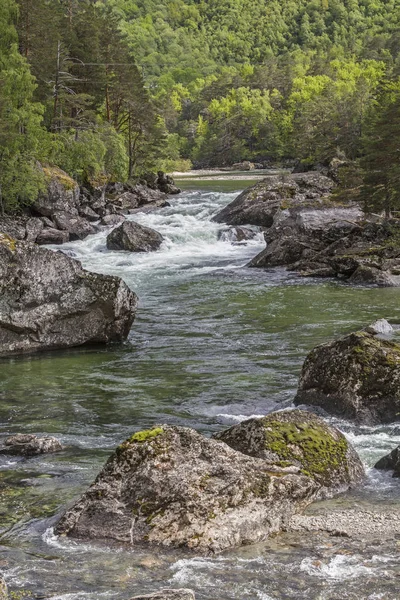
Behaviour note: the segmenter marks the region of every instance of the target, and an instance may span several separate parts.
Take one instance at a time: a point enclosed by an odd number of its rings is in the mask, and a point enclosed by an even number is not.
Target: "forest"
[[[43,187],[43,175],[37,164],[56,164],[80,182],[128,181],[149,170],[179,170],[227,166],[245,160],[272,164],[295,158],[306,167],[329,163],[334,157],[351,163],[344,186],[355,191],[364,183],[364,195],[376,194],[376,205],[396,205],[398,149],[392,142],[394,131],[400,129],[400,3],[396,0],[250,0],[195,1],[191,0],[3,0],[0,9],[0,203],[3,211],[15,210],[32,201]]]

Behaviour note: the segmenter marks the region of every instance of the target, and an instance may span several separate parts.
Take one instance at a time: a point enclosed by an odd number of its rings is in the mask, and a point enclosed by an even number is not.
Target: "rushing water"
[[[81,349],[3,360],[0,364],[0,437],[21,431],[57,435],[68,448],[63,452],[27,460],[0,457],[0,566],[11,589],[38,597],[70,599],[126,598],[165,586],[194,588],[199,599],[277,599],[338,600],[345,599],[396,600],[400,597],[398,547],[376,541],[354,545],[350,540],[323,535],[285,534],[261,545],[240,549],[217,558],[197,558],[184,553],[136,550],[81,543],[53,536],[52,526],[58,516],[90,483],[114,447],[134,431],[164,422],[191,426],[207,434],[246,418],[291,405],[301,365],[307,352],[316,344],[365,325],[380,316],[400,323],[399,289],[353,288],[340,283],[302,280],[281,270],[261,271],[244,267],[264,245],[261,234],[244,246],[217,239],[221,226],[211,222],[209,217],[235,197],[238,191],[209,191],[210,183],[201,191],[188,191],[171,201],[171,207],[148,214],[135,215],[134,219],[160,231],[166,239],[159,251],[143,255],[106,251],[106,231],[63,247],[91,270],[120,275],[140,296],[140,309],[127,343],[103,349]],[[355,505],[386,507],[399,504],[400,483],[370,468],[376,459],[400,443],[400,425],[364,429],[340,422],[369,468],[369,478],[364,488],[310,508],[314,512]]]

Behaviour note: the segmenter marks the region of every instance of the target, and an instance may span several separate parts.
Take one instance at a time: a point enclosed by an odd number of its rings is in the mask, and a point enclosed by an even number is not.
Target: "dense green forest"
[[[0,9],[0,177],[2,202],[8,207],[32,199],[43,184],[37,161],[57,164],[80,181],[129,179],[147,170],[230,165],[245,159],[261,162],[295,158],[307,164],[328,163],[333,157],[364,160],[354,175],[355,182],[365,169],[371,171],[372,140],[399,125],[400,25],[400,0],[210,0],[3,0]],[[390,129],[381,126],[388,114],[391,120]],[[385,147],[380,138],[375,145]]]

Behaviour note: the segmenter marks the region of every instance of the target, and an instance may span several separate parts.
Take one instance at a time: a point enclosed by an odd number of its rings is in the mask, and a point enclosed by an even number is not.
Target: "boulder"
[[[173,178],[161,171],[158,171],[156,183],[157,188],[162,192],[166,194],[175,195],[181,193],[181,189],[175,186]]]
[[[26,226],[28,217],[24,216],[6,215],[2,215],[0,218],[0,232],[8,235],[15,239],[23,240],[26,236]]]
[[[292,468],[292,472],[305,474],[315,480],[320,488],[319,496],[328,496],[356,485],[361,482],[365,475],[363,466],[356,452],[339,430],[329,425],[321,418],[312,413],[299,410],[291,410],[273,413],[262,418],[254,418],[243,422],[213,436],[241,453],[263,459],[272,465]]]
[[[258,231],[255,230],[248,227],[233,227],[218,231],[218,240],[227,241],[233,243],[239,243],[247,241],[253,239],[257,235]]]
[[[107,248],[111,250],[125,250],[133,252],[148,252],[156,250],[160,247],[164,239],[162,235],[156,231],[132,221],[125,221],[111,232],[107,237]]]
[[[41,438],[32,434],[16,434],[6,439],[2,448],[0,448],[0,453],[5,454],[29,457],[44,454],[57,452],[63,449],[61,443],[54,437],[50,436]]]
[[[135,315],[137,300],[136,296],[120,278],[96,274],[85,271],[79,262],[60,252],[54,252],[26,242],[16,241],[6,235],[0,235],[0,355],[4,356],[21,353],[83,345],[93,343],[106,343],[126,339]]]
[[[374,465],[374,468],[381,470],[393,470],[393,477],[397,478],[400,477],[400,445],[393,450],[390,454],[383,457]]]
[[[235,200],[213,217],[213,221],[220,223],[226,223],[230,225],[255,225],[269,228],[273,225],[275,215],[278,211],[298,207],[322,206],[335,185],[333,181],[319,173],[303,173],[305,174],[289,175],[281,177],[277,176],[268,177],[242,192]]]
[[[84,218],[78,215],[63,211],[55,211],[52,216],[52,218],[59,230],[66,231],[69,233],[69,238],[71,241],[84,239],[89,235],[95,233],[96,229]]]
[[[44,228],[41,232],[36,239],[36,243],[39,245],[43,245],[50,244],[59,245],[68,242],[70,238],[69,231],[63,231],[53,228]]]
[[[152,594],[135,596],[130,600],[195,600],[195,596],[193,591],[188,589],[163,589],[158,592]]]
[[[95,222],[99,220],[100,218],[99,214],[92,209],[88,204],[87,204],[80,206],[78,210],[80,216],[87,220],[91,222]]]
[[[390,335],[394,333],[394,329],[390,323],[385,319],[378,319],[366,328],[365,331],[372,334]]]
[[[400,412],[400,345],[387,339],[381,339],[366,331],[359,331],[342,337],[337,340],[319,345],[310,352],[302,367],[297,394],[294,401],[295,405],[303,404],[323,407],[328,413],[369,425],[398,421]]]
[[[41,233],[44,227],[44,225],[41,219],[37,217],[33,217],[27,220],[26,227],[26,234],[25,238],[27,242],[35,242],[38,237]]]
[[[56,533],[82,539],[110,539],[133,545],[146,543],[166,547],[182,547],[204,553],[215,553],[230,548],[261,541],[282,529],[290,517],[321,495],[322,479],[327,487],[329,474],[330,492],[362,478],[362,469],[353,468],[344,476],[343,465],[349,452],[349,446],[341,434],[327,434],[325,439],[321,427],[315,430],[307,424],[303,429],[312,439],[307,441],[298,425],[296,443],[303,434],[304,440],[302,462],[291,460],[295,453],[290,446],[294,433],[291,427],[280,427],[280,416],[270,419],[271,441],[274,455],[251,456],[235,449],[220,440],[207,438],[192,429],[166,425],[136,433],[117,448],[86,493],[64,515],[56,526]],[[335,461],[343,479],[334,477]],[[253,436],[253,430],[247,435],[244,423],[244,437]],[[301,467],[307,465],[312,472]],[[246,453],[250,447],[245,443]]]
[[[122,215],[118,214],[108,214],[110,215],[106,215],[100,220],[101,225],[108,226],[114,226],[123,223],[126,219],[127,218]]]
[[[77,215],[80,202],[80,191],[78,183],[74,180],[66,173],[57,167],[43,167],[43,169],[47,183],[47,188],[45,192],[41,193],[39,197],[36,201],[33,206],[34,211],[40,215],[51,217],[55,211],[59,211]]]

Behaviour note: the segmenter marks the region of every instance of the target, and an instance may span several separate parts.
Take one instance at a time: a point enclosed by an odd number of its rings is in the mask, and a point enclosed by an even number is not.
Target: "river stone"
[[[103,216],[101,220],[101,225],[108,226],[114,226],[123,223],[126,219],[126,217],[122,215],[118,214],[109,214],[104,216]]]
[[[195,600],[195,595],[193,591],[188,589],[163,589],[158,592],[152,594],[135,596],[130,600]],[[1,600],[1,595],[0,599]]]
[[[68,242],[70,238],[68,231],[62,231],[55,228],[45,227],[41,232],[36,239],[36,243],[40,245],[52,244],[59,245]]]
[[[378,334],[385,335],[389,335],[394,333],[394,330],[390,323],[385,319],[378,319],[370,325],[364,330],[368,332],[375,335]]]
[[[317,172],[280,176],[270,176],[244,191],[231,203],[213,217],[213,221],[220,223],[226,223],[230,225],[255,225],[269,228],[273,225],[275,215],[278,211],[297,206],[321,205],[334,186],[333,181]]]
[[[96,229],[89,223],[87,219],[82,217],[78,214],[74,214],[64,211],[55,211],[52,216],[52,218],[59,230],[68,231],[70,240],[78,240],[85,239],[88,235],[96,233]]]
[[[0,234],[0,355],[4,356],[21,353],[98,343],[121,341],[127,337],[135,315],[137,297],[120,278],[92,273],[84,270],[79,262],[60,252],[55,252],[26,242],[16,241],[9,237]]]
[[[96,539],[109,539],[133,545],[146,543],[168,547],[183,547],[203,553],[214,553],[243,545],[262,541],[281,530],[290,515],[302,509],[318,496],[320,486],[314,478],[302,473],[294,473],[284,467],[272,465],[265,460],[242,454],[221,441],[207,438],[189,428],[164,425],[151,430],[137,433],[118,447],[88,490],[73,507],[68,510],[56,526],[55,532],[85,540]]]
[[[287,467],[295,466],[294,472],[306,474],[314,479],[320,487],[320,496],[329,495],[344,490],[361,482],[365,475],[363,466],[355,450],[338,429],[329,425],[321,418],[311,413],[300,410],[292,410],[273,413],[265,417],[247,420],[213,436],[216,439],[223,441],[236,450],[245,454],[266,460],[270,464]]]
[[[28,457],[48,453],[58,452],[63,449],[63,448],[59,440],[51,436],[41,438],[32,434],[16,434],[6,439],[4,443],[4,447],[0,448],[0,452],[4,454],[17,455]]]
[[[125,250],[133,252],[148,252],[156,250],[160,247],[164,239],[162,235],[156,231],[132,221],[126,221],[114,229],[107,237],[107,248],[111,250]]]
[[[323,407],[328,413],[369,425],[398,421],[400,412],[400,345],[394,342],[378,338],[366,331],[359,331],[342,337],[337,340],[319,345],[310,352],[303,365],[296,397],[294,401],[295,405],[305,404]]]
[[[393,470],[393,477],[400,477],[400,446],[398,446],[387,455],[381,458],[373,467],[379,470]]]

